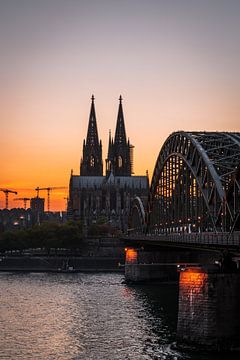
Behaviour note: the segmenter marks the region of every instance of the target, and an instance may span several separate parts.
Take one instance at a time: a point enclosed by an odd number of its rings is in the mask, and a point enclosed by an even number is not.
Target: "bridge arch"
[[[240,133],[212,132],[189,132],[179,131],[171,134],[164,143],[157,159],[151,183],[148,206],[148,232],[153,233],[171,232],[222,231],[232,231],[234,227],[238,226],[239,210],[240,194],[239,178],[240,156]],[[230,191],[233,186],[234,190]]]
[[[146,213],[141,199],[137,196],[138,197],[135,197],[132,203],[131,208],[129,219],[129,234],[133,234],[131,233],[137,234],[141,233],[141,234],[146,232]]]

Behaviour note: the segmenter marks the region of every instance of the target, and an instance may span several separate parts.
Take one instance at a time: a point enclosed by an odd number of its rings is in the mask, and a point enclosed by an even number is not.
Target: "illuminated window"
[[[94,156],[91,156],[90,159],[90,167],[94,167],[95,165],[95,160]]]
[[[118,159],[118,166],[120,169],[123,165],[123,161],[121,156],[119,156]]]
[[[108,161],[107,164],[107,170],[110,171],[111,169],[111,161]]]

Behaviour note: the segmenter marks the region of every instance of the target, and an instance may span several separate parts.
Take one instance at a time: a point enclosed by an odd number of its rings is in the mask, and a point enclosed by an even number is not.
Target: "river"
[[[191,349],[178,349],[175,342],[177,311],[177,285],[170,284],[135,286],[129,286],[123,283],[123,275],[114,273],[82,274],[25,273],[0,273],[0,359],[9,360],[76,360],[80,359],[93,360],[122,360],[163,359],[168,360],[191,359],[195,360],[226,359],[216,354],[209,354]],[[230,359],[238,359],[238,356],[232,355]]]

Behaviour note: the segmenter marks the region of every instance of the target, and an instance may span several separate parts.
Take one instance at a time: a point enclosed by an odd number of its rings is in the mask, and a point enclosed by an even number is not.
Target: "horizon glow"
[[[36,195],[35,187],[68,186],[71,170],[78,175],[83,141],[86,136],[92,94],[94,94],[99,138],[103,144],[103,161],[104,165],[107,152],[109,128],[115,133],[119,95],[123,95],[123,108],[127,135],[134,146],[134,174],[145,175],[147,169],[151,178],[158,154],[166,138],[174,131],[180,130],[193,131],[240,131],[240,74],[239,70],[240,56],[240,2],[235,0],[190,1],[186,0],[134,0],[130,1],[100,0],[37,0],[0,0],[0,80],[1,168],[0,187],[18,191],[17,197],[32,197]],[[65,210],[68,189],[51,192],[51,210]],[[16,196],[9,195],[9,208],[23,206],[22,202],[13,201]],[[5,195],[0,191],[0,209],[5,207]]]

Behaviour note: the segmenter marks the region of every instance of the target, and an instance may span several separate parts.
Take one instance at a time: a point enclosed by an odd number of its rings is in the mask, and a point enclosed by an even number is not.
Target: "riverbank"
[[[19,272],[107,272],[105,271],[123,272],[124,268],[119,266],[120,262],[119,257],[115,258],[103,257],[93,256],[95,257],[36,257],[24,256],[14,257],[8,256],[10,257],[0,257],[0,271]]]
[[[82,241],[81,248],[73,250],[67,249],[51,249],[47,255],[46,250],[36,249],[29,249],[25,251],[20,255],[15,252],[0,255],[0,271],[33,272],[104,272],[108,271],[123,272],[124,268],[118,264],[124,264],[124,244],[117,238],[89,238]]]

